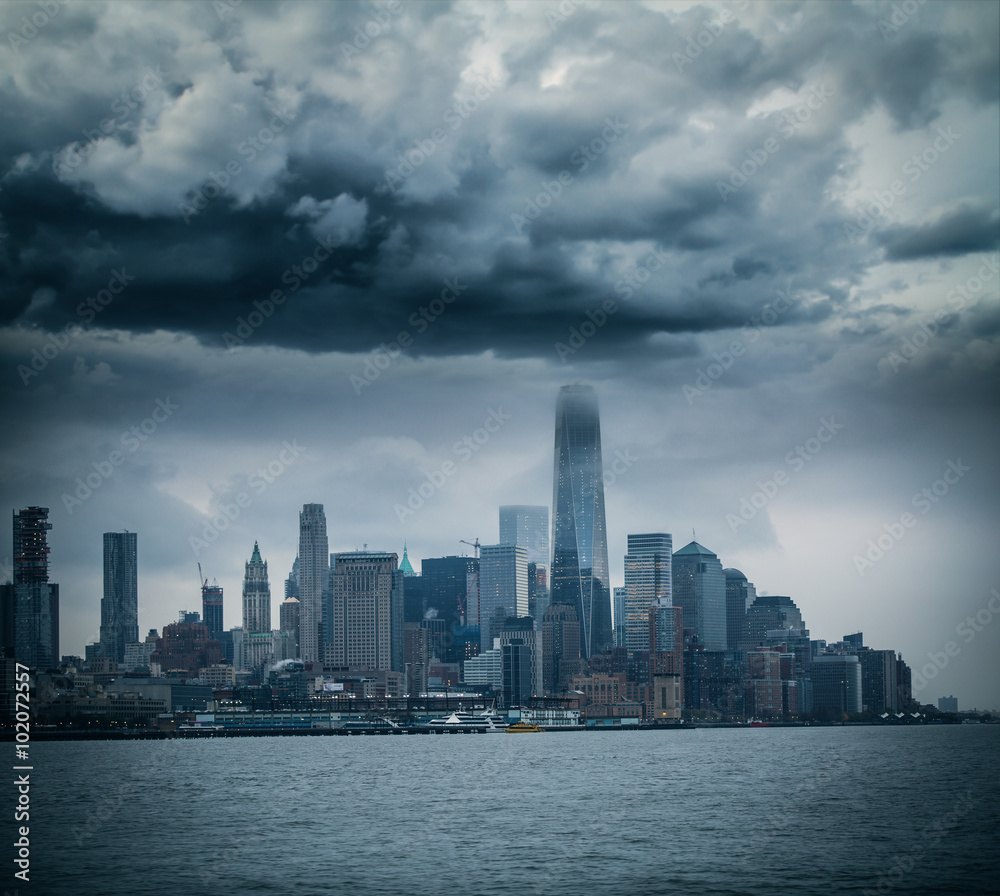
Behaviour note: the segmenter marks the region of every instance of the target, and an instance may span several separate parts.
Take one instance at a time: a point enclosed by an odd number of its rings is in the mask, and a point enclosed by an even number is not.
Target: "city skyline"
[[[1000,631],[989,603],[1000,582],[994,548],[1000,477],[994,459],[1000,405],[998,23],[996,4],[928,2],[896,23],[892,4],[735,3],[681,3],[402,5],[379,25],[362,4],[66,4],[24,44],[4,43],[0,141],[2,288],[0,396],[12,424],[4,448],[0,499],[8,509],[47,506],[63,653],[78,653],[99,635],[102,532],[139,532],[139,633],[201,607],[197,564],[223,587],[227,626],[239,619],[243,565],[258,540],[276,588],[295,560],[302,506],[324,505],[330,553],[370,548],[426,558],[469,552],[462,540],[496,543],[498,506],[551,502],[553,404],[561,385],[588,382],[600,396],[610,585],[623,585],[628,533],[670,532],[677,547],[696,539],[767,594],[791,596],[819,638],[861,629],[870,643],[899,650],[914,669],[945,656],[931,695],[958,694],[963,705],[1000,706]],[[18,33],[32,5],[0,4],[2,33]],[[362,48],[354,40],[367,26],[378,33]]]

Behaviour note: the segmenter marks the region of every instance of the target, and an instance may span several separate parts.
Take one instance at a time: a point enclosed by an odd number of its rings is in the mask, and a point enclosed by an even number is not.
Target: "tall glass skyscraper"
[[[672,559],[673,603],[683,609],[683,623],[686,628],[691,628],[706,649],[720,651],[727,648],[726,583],[722,565],[717,555],[695,541],[675,552]]]
[[[527,562],[541,565],[547,567],[549,562],[549,510],[548,506],[522,505],[506,505],[499,508],[500,544],[523,545],[527,551]]]
[[[598,402],[591,386],[563,386],[557,399],[555,433],[551,603],[574,606],[580,623],[581,654],[584,659],[606,652],[612,647],[611,594],[609,582],[603,470]]]
[[[323,593],[328,581],[330,566],[325,512],[322,504],[305,504],[300,514],[299,547],[298,557],[299,565],[298,581],[300,608],[299,629],[300,656],[304,663],[322,663],[321,633]]]
[[[624,562],[625,587],[624,610],[624,646],[632,653],[649,649],[649,610],[654,606],[672,607],[672,579],[671,575],[672,537],[666,533],[627,535],[628,552]]]
[[[104,585],[101,606],[100,639],[103,655],[124,664],[126,644],[138,642],[137,555],[137,534],[128,532],[111,532],[103,534]]]

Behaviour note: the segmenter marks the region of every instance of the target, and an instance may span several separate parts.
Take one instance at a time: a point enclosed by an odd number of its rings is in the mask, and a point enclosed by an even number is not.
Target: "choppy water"
[[[283,738],[32,744],[31,885],[6,877],[0,885],[10,893],[84,896],[210,894],[594,894],[663,894],[1000,893],[1000,725],[912,728],[841,728],[549,733],[538,735]]]

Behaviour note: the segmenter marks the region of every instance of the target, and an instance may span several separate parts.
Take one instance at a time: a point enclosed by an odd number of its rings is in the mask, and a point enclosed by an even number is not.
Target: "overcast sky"
[[[601,405],[612,585],[621,585],[627,533],[671,531],[675,550],[696,538],[767,593],[792,595],[815,639],[862,630],[869,645],[900,650],[917,673],[935,654],[943,668],[916,696],[926,703],[954,693],[963,708],[1000,706],[1000,595],[997,554],[1000,187],[997,3],[568,3],[5,3],[0,6],[0,344],[4,409],[3,506],[50,506],[51,579],[61,584],[61,652],[78,653],[98,635],[103,531],[138,532],[140,631],[175,621],[179,609],[200,609],[196,562],[225,588],[226,626],[239,624],[242,569],[257,539],[270,571],[274,620],[295,552],[302,503],[325,504],[331,550],[408,548],[412,561],[468,551],[459,539],[498,540],[498,505],[551,503],[555,398],[561,384],[592,383]]]

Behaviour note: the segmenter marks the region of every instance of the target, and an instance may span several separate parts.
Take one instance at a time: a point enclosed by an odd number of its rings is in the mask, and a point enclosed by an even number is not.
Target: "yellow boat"
[[[540,732],[544,729],[533,723],[525,721],[517,721],[506,728],[507,733],[525,733]]]

